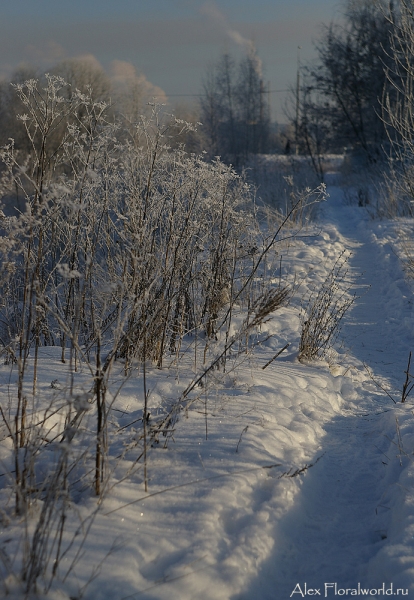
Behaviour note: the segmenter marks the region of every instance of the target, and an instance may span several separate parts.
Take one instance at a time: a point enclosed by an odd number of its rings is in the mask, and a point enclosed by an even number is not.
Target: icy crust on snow
[[[111,481],[100,507],[85,486],[74,486],[76,503],[69,509],[66,538],[76,540],[62,562],[50,593],[50,598],[79,597],[96,600],[156,599],[163,600],[269,600],[289,598],[297,582],[322,588],[325,581],[336,581],[339,587],[356,587],[358,583],[380,587],[384,581],[414,591],[414,491],[412,402],[395,405],[378,384],[398,399],[413,333],[412,294],[397,257],[393,224],[370,222],[362,209],[343,205],[339,191],[334,189],[320,226],[304,229],[296,241],[287,240],[278,248],[283,273],[275,273],[275,283],[288,280],[297,290],[289,305],[278,310],[253,340],[257,345],[254,353],[229,359],[226,374],[212,372],[208,390],[198,389],[193,403],[181,414],[166,448],[163,436],[148,451],[149,491],[144,492],[142,463],[136,443],[143,409],[143,377],[138,368],[126,379],[119,364],[114,370],[109,393],[113,403],[109,418]],[[305,364],[297,361],[301,323],[300,311],[310,293],[319,287],[344,249],[351,251],[349,279],[360,297],[345,319],[340,344],[323,360]],[[13,599],[22,597],[22,584],[18,580],[25,527],[11,516],[13,501],[8,474],[13,470],[12,447],[6,431],[1,431],[0,457],[4,475],[0,480],[1,517],[0,546],[6,566],[3,587]],[[194,375],[194,366],[184,360],[185,367],[159,370],[149,364],[146,376],[151,420],[165,413]],[[65,401],[65,390],[71,385],[59,360],[60,348],[43,348],[40,355],[38,404],[32,410]],[[86,411],[82,424],[85,434],[96,426],[89,397],[93,376],[83,369],[74,379],[74,410]],[[6,366],[0,367],[0,401],[4,408],[13,394],[17,375]],[[58,449],[52,444],[40,467],[46,472]],[[58,411],[49,418],[50,432],[64,426]],[[76,471],[83,482],[93,479],[80,460]],[[63,583],[64,575],[81,546],[81,558]],[[272,357],[289,342],[290,346],[263,370]],[[40,500],[33,510],[32,529],[42,504]],[[235,327],[243,317],[235,315]]]

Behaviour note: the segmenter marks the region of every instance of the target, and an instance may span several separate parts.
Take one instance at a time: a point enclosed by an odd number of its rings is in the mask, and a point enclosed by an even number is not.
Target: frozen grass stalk
[[[346,267],[349,257],[343,252],[337,260],[320,289],[314,292],[303,311],[302,318],[302,328],[298,356],[299,360],[311,360],[324,356],[334,343],[339,333],[342,320],[345,314],[355,301],[355,294],[350,296],[350,285],[347,281],[348,271]]]

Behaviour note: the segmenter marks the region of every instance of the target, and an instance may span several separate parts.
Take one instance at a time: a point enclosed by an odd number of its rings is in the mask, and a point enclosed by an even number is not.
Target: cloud
[[[222,30],[233,42],[242,47],[248,52],[252,46],[252,41],[246,38],[239,32],[229,26],[227,18],[219,9],[215,3],[211,2],[205,2],[200,8],[200,12],[215,22]]]
[[[200,12],[205,15],[219,22],[226,23],[226,18],[224,15],[219,9],[215,3],[211,2],[205,2],[200,8]]]
[[[260,75],[262,74],[262,61],[257,55],[254,41],[243,36],[240,32],[229,26],[227,18],[219,9],[215,3],[211,2],[205,2],[200,8],[200,12],[216,23],[222,30],[234,43],[243,48],[246,53],[255,64],[255,68]]]

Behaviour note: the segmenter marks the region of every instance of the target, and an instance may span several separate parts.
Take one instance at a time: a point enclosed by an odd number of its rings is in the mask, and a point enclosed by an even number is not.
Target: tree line
[[[200,102],[190,110],[177,106],[176,116],[199,126],[174,138],[174,145],[184,144],[189,152],[206,152],[210,160],[219,155],[223,162],[242,169],[251,155],[294,151],[314,157],[314,169],[318,170],[316,158],[327,153],[341,153],[347,148],[371,164],[381,161],[390,149],[389,129],[383,108],[397,97],[396,79],[403,77],[401,69],[395,74],[395,64],[404,53],[397,40],[405,23],[412,19],[413,2],[406,0],[344,0],[342,22],[325,25],[316,43],[317,59],[300,68],[300,89],[293,89],[287,109],[287,134],[277,134],[270,113],[268,87],[264,80],[261,61],[253,43],[238,62],[230,53],[225,53],[209,68],[204,77]],[[138,80],[121,87],[115,87],[102,68],[90,62],[70,58],[51,69],[51,75],[62,76],[73,92],[77,88],[83,93],[93,89],[93,100],[105,102],[116,117],[131,125],[138,122],[141,114],[145,114],[147,98]],[[26,153],[30,152],[24,122],[15,120],[22,111],[22,104],[14,87],[3,81],[0,85],[0,144],[5,144],[12,136],[16,147]],[[31,67],[23,67],[12,76],[12,83],[17,84],[39,76]]]
[[[316,45],[317,59],[314,63],[303,67],[301,72],[302,80],[299,116],[297,126],[300,151],[308,154],[319,155],[328,152],[342,152],[345,147],[357,153],[370,164],[382,159],[388,144],[387,128],[383,116],[383,97],[393,92],[388,75],[392,69],[395,59],[391,44],[400,25],[401,5],[393,2],[360,0],[347,0],[342,23],[333,23],[323,27],[322,34]]]

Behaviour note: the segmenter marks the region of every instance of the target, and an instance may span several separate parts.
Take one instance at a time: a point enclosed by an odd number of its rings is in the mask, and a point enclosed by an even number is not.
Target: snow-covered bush
[[[317,207],[321,199],[320,192],[324,185],[317,177],[307,157],[291,155],[252,155],[246,167],[245,173],[248,181],[253,187],[255,191],[257,204],[274,212],[274,216],[278,215],[279,222],[283,221],[288,214],[289,216],[288,224],[301,227],[315,219],[317,212]],[[325,157],[324,164],[329,165],[329,157]]]
[[[352,305],[356,296],[349,293],[350,286],[347,282],[347,263],[349,256],[342,254],[335,263],[323,284],[308,300],[307,304],[302,313],[302,326],[298,357],[300,361],[304,359],[310,360],[325,356],[326,352],[332,347],[339,333],[342,320],[346,312]]]
[[[61,77],[49,76],[44,88],[34,79],[15,87],[26,112],[20,116],[32,151],[26,156],[20,155],[12,141],[0,150],[3,166],[1,183],[2,203],[0,238],[0,350],[16,375],[16,388],[10,392],[8,407],[1,411],[1,429],[12,445],[8,469],[13,485],[16,513],[27,517],[31,508],[38,518],[29,528],[21,568],[27,594],[42,580],[46,590],[58,571],[61,558],[74,542],[64,535],[72,490],[91,489],[101,498],[107,490],[113,467],[130,451],[137,453],[133,464],[143,461],[147,487],[146,457],[150,439],[171,435],[179,413],[198,397],[198,387],[204,388],[214,369],[225,370],[228,361],[248,351],[250,339],[266,318],[288,298],[289,289],[269,283],[276,268],[276,245],[287,222],[303,223],[309,198],[324,198],[324,188],[290,197],[290,203],[272,230],[262,230],[249,185],[233,169],[217,160],[208,162],[168,142],[192,126],[164,115],[154,105],[151,117],[142,117],[131,132],[112,120],[106,103],[95,100],[91,89],[86,94],[70,88]],[[145,372],[138,431],[117,436],[124,446],[118,455],[110,452],[115,430],[110,423],[112,405],[117,395],[110,378],[116,360],[123,365],[124,380],[136,364]],[[163,369],[166,358],[178,368],[183,355],[191,361],[194,377],[158,419],[150,419],[145,374],[149,364]],[[65,384],[54,380],[47,391],[38,382],[39,363],[44,347],[56,347],[67,374]],[[84,373],[83,389],[75,383],[80,370]],[[89,531],[81,518],[78,530]],[[50,465],[47,474],[41,466]]]

